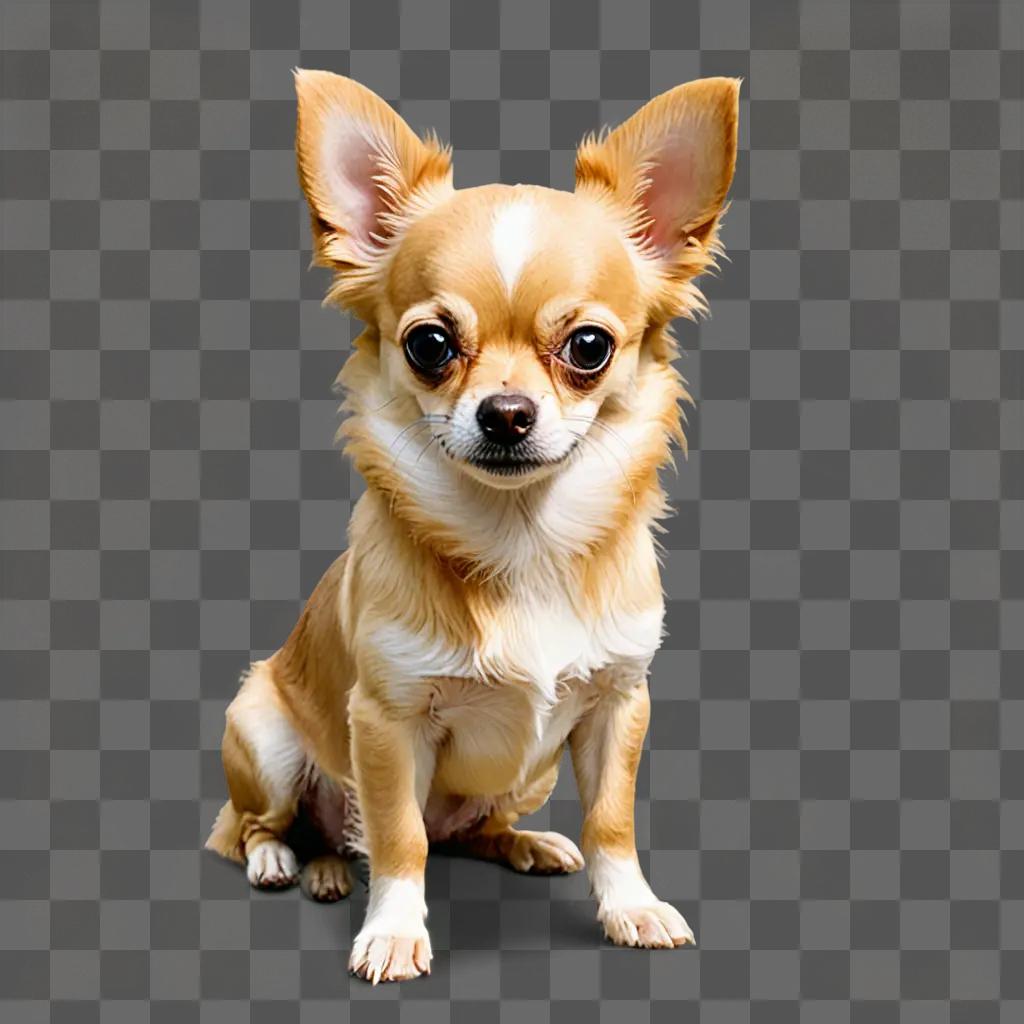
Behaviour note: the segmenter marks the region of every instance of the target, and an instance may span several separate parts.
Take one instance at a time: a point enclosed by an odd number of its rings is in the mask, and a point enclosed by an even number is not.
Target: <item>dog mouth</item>
[[[523,477],[542,470],[550,470],[567,462],[575,452],[579,443],[575,438],[564,452],[554,456],[543,452],[528,444],[518,445],[512,448],[486,442],[476,445],[466,454],[458,454],[441,440],[441,447],[452,460],[464,463],[475,469],[496,477],[505,478]]]

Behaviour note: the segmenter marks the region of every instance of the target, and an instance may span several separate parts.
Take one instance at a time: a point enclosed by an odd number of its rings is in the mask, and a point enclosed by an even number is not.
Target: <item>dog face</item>
[[[456,192],[413,224],[397,248],[384,290],[385,303],[381,324],[392,344],[381,345],[381,365],[396,389],[413,394],[422,413],[432,419],[440,448],[466,472],[495,487],[519,486],[564,466],[605,400],[626,391],[635,372],[644,321],[637,271],[613,217],[590,199],[542,188],[493,186]]]
[[[402,431],[422,428],[419,449],[434,444],[459,471],[494,489],[519,488],[564,469],[580,445],[593,437],[598,417],[652,415],[637,400],[639,379],[648,368],[666,364],[675,351],[661,331],[671,317],[697,313],[702,301],[691,280],[712,263],[717,250],[717,224],[735,164],[738,81],[714,78],[682,86],[655,99],[609,136],[585,140],[577,154],[577,187],[573,194],[535,186],[494,185],[454,190],[449,155],[434,139],[420,140],[384,102],[357,83],[328,73],[299,71],[296,77],[299,106],[297,149],[301,181],[311,209],[316,259],[337,271],[330,297],[355,311],[369,326],[362,350],[375,364],[349,380],[368,403],[389,406]]]

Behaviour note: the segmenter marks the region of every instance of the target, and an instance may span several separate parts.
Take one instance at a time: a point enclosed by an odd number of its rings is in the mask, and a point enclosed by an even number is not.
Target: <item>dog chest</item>
[[[565,604],[522,602],[500,618],[476,645],[444,643],[437,637],[415,633],[393,622],[370,632],[382,687],[392,701],[412,715],[421,715],[437,746],[436,782],[444,792],[469,796],[494,797],[514,792],[551,766],[578,718],[610,687],[634,683],[643,675],[660,639],[662,612],[660,605],[641,615],[609,614],[586,623]]]
[[[660,644],[663,610],[660,604],[638,613],[615,609],[591,619],[584,619],[564,600],[517,602],[484,629],[480,643],[454,642],[413,631],[396,622],[382,624],[370,632],[369,641],[385,675],[384,685],[404,704],[424,679],[470,679],[491,683],[506,682],[524,684],[541,702],[554,703],[560,681],[590,678],[596,671],[617,667],[634,678],[643,671]]]

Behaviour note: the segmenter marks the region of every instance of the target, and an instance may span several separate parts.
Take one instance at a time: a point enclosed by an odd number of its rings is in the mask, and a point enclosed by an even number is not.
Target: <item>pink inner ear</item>
[[[339,226],[346,228],[358,242],[365,245],[372,244],[371,233],[380,230],[379,216],[386,208],[383,195],[374,177],[380,169],[372,138],[363,126],[351,121],[345,121],[338,125],[328,139],[326,164],[332,203],[339,213]]]
[[[655,164],[648,172],[651,184],[641,200],[646,211],[654,220],[647,232],[647,238],[662,254],[668,254],[680,241],[680,230],[687,220],[687,211],[692,210],[698,198],[692,143],[680,138],[671,138],[654,156]]]

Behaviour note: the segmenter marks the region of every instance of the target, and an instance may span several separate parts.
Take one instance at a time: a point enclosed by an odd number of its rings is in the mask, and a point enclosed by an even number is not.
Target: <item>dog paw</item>
[[[584,858],[578,848],[570,839],[556,832],[543,832],[517,831],[515,839],[508,856],[508,862],[516,871],[543,874],[576,872],[584,867]]]
[[[299,880],[299,868],[295,855],[289,847],[277,840],[269,840],[260,844],[248,855],[246,868],[247,876],[252,886],[262,889],[280,889],[290,887]]]
[[[347,896],[352,891],[352,880],[348,865],[345,860],[336,854],[326,854],[312,860],[305,865],[302,871],[302,890],[310,898],[319,902],[335,902]]]
[[[360,933],[355,940],[349,962],[349,970],[355,975],[363,978],[375,985],[379,982],[408,980],[430,972],[430,962],[432,958],[431,943],[427,932],[424,927],[418,935],[402,936]]]
[[[661,901],[648,904],[625,907],[601,907],[599,918],[609,939],[618,945],[648,948],[671,948],[695,943],[695,938],[692,930],[682,915],[670,904]]]

